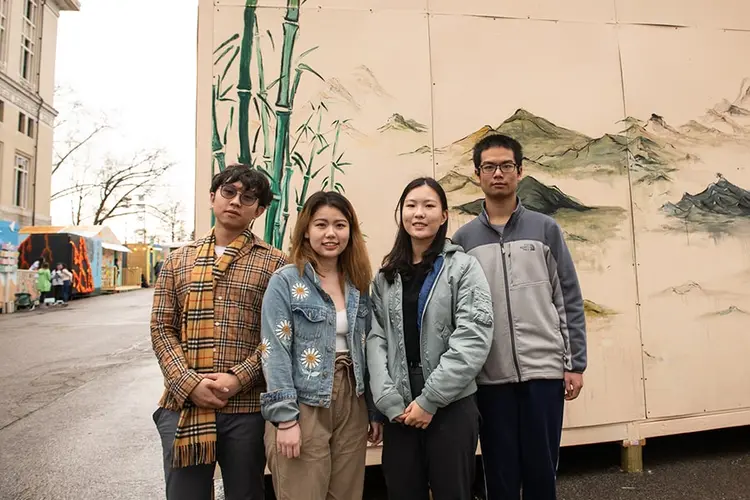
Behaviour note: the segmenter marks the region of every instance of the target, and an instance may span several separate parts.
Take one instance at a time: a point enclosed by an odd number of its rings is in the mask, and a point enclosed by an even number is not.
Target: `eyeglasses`
[[[481,164],[479,168],[482,173],[489,175],[494,175],[494,174],[498,168],[504,173],[508,173],[512,172],[517,169],[517,165],[513,162],[510,161],[499,164],[491,163],[485,163]]]
[[[219,191],[222,196],[227,199],[232,200],[236,197],[239,191],[236,187],[230,184],[226,184],[221,186]],[[240,195],[240,201],[242,205],[247,206],[252,206],[257,202],[257,198],[248,192],[242,192]]]

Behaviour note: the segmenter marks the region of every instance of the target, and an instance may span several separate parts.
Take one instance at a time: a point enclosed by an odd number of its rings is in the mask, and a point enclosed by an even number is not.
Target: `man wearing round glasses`
[[[481,416],[480,437],[488,500],[518,500],[523,489],[523,500],[554,500],[556,496],[556,472],[565,400],[573,400],[579,395],[587,362],[585,321],[582,296],[575,268],[560,227],[552,217],[524,208],[516,192],[522,175],[522,146],[511,137],[496,134],[487,136],[476,144],[473,151],[475,171],[485,196],[482,213],[455,233],[453,240],[478,259],[486,274],[491,287],[494,317],[494,336],[489,355],[477,379],[477,401]]]
[[[216,222],[214,227],[203,237],[169,254],[162,267],[156,283],[151,323],[153,348],[165,378],[165,390],[153,418],[161,436],[167,500],[208,500],[212,497],[215,463],[220,463],[226,498],[257,500],[264,499],[265,454],[264,445],[264,420],[260,412],[260,393],[265,390],[259,347],[262,298],[272,273],[287,263],[285,255],[254,235],[251,230],[252,223],[262,215],[273,198],[269,182],[263,173],[246,165],[231,165],[213,177],[210,192],[210,199]]]

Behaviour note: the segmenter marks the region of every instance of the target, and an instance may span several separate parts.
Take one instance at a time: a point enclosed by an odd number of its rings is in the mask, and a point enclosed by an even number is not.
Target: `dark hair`
[[[413,258],[413,250],[411,238],[404,226],[402,216],[405,199],[411,191],[425,185],[433,189],[438,194],[443,212],[448,209],[447,197],[443,188],[433,177],[421,177],[411,181],[404,189],[397,204],[395,211],[395,217],[399,227],[393,248],[383,260],[381,269],[390,285],[394,282],[396,274],[410,274],[415,268],[412,262]],[[443,250],[447,236],[448,222],[446,221],[439,229],[427,251],[423,254],[423,258],[418,267],[431,267]]]
[[[216,193],[222,185],[229,184],[233,184],[238,181],[242,183],[245,192],[251,192],[258,200],[259,206],[268,207],[272,200],[273,196],[268,178],[263,172],[249,165],[237,163],[228,166],[222,171],[214,175],[212,179],[210,193]]]
[[[318,191],[310,196],[305,203],[297,219],[291,238],[291,245],[290,260],[297,266],[300,276],[304,271],[304,266],[309,262],[318,273],[319,271],[317,256],[305,235],[315,213],[323,206],[330,206],[340,211],[348,221],[350,229],[350,238],[347,246],[338,258],[339,267],[343,273],[361,293],[368,293],[372,272],[369,256],[358,218],[353,207],[347,198],[335,191]]]
[[[479,170],[481,162],[481,154],[488,149],[495,147],[501,147],[512,151],[514,156],[514,161],[519,168],[522,165],[523,155],[522,147],[520,143],[511,137],[500,134],[491,134],[484,137],[476,143],[473,149],[473,161],[475,170]]]

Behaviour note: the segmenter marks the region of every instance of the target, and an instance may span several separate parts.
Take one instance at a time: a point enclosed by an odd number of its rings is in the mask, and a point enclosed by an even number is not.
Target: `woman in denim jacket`
[[[265,437],[267,459],[277,499],[362,498],[368,433],[368,409],[365,399],[367,385],[364,346],[371,322],[368,294],[371,276],[371,266],[357,216],[346,198],[335,192],[317,192],[309,198],[300,214],[292,236],[291,264],[276,271],[270,280],[263,301],[260,351],[267,389],[261,396],[261,411],[267,422]],[[369,437],[372,442],[379,443],[382,426],[372,414]]]
[[[389,498],[427,500],[430,490],[434,499],[471,500],[478,438],[479,415],[475,400],[476,385],[474,380],[488,356],[493,332],[492,302],[488,282],[477,260],[447,240],[448,208],[445,192],[433,178],[418,178],[406,186],[397,206],[399,229],[393,249],[385,259],[372,287],[373,326],[367,341],[367,356],[372,394],[377,407],[390,421],[385,425],[382,462]]]

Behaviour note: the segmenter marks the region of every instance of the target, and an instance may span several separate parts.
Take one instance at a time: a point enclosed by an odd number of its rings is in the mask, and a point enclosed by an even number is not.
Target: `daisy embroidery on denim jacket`
[[[281,320],[276,327],[276,334],[279,339],[287,343],[291,337],[292,333],[292,326],[290,321],[286,320]]]
[[[263,360],[267,359],[271,351],[270,344],[267,338],[263,338],[257,348],[261,356],[262,360]]]
[[[293,298],[299,301],[305,300],[309,295],[309,289],[305,284],[301,282],[296,282],[292,288],[292,292]]]
[[[317,368],[321,361],[321,357],[320,353],[317,349],[313,348],[308,348],[303,351],[300,361],[303,367],[303,372],[309,377],[307,378],[319,376],[320,372],[312,370]]]

